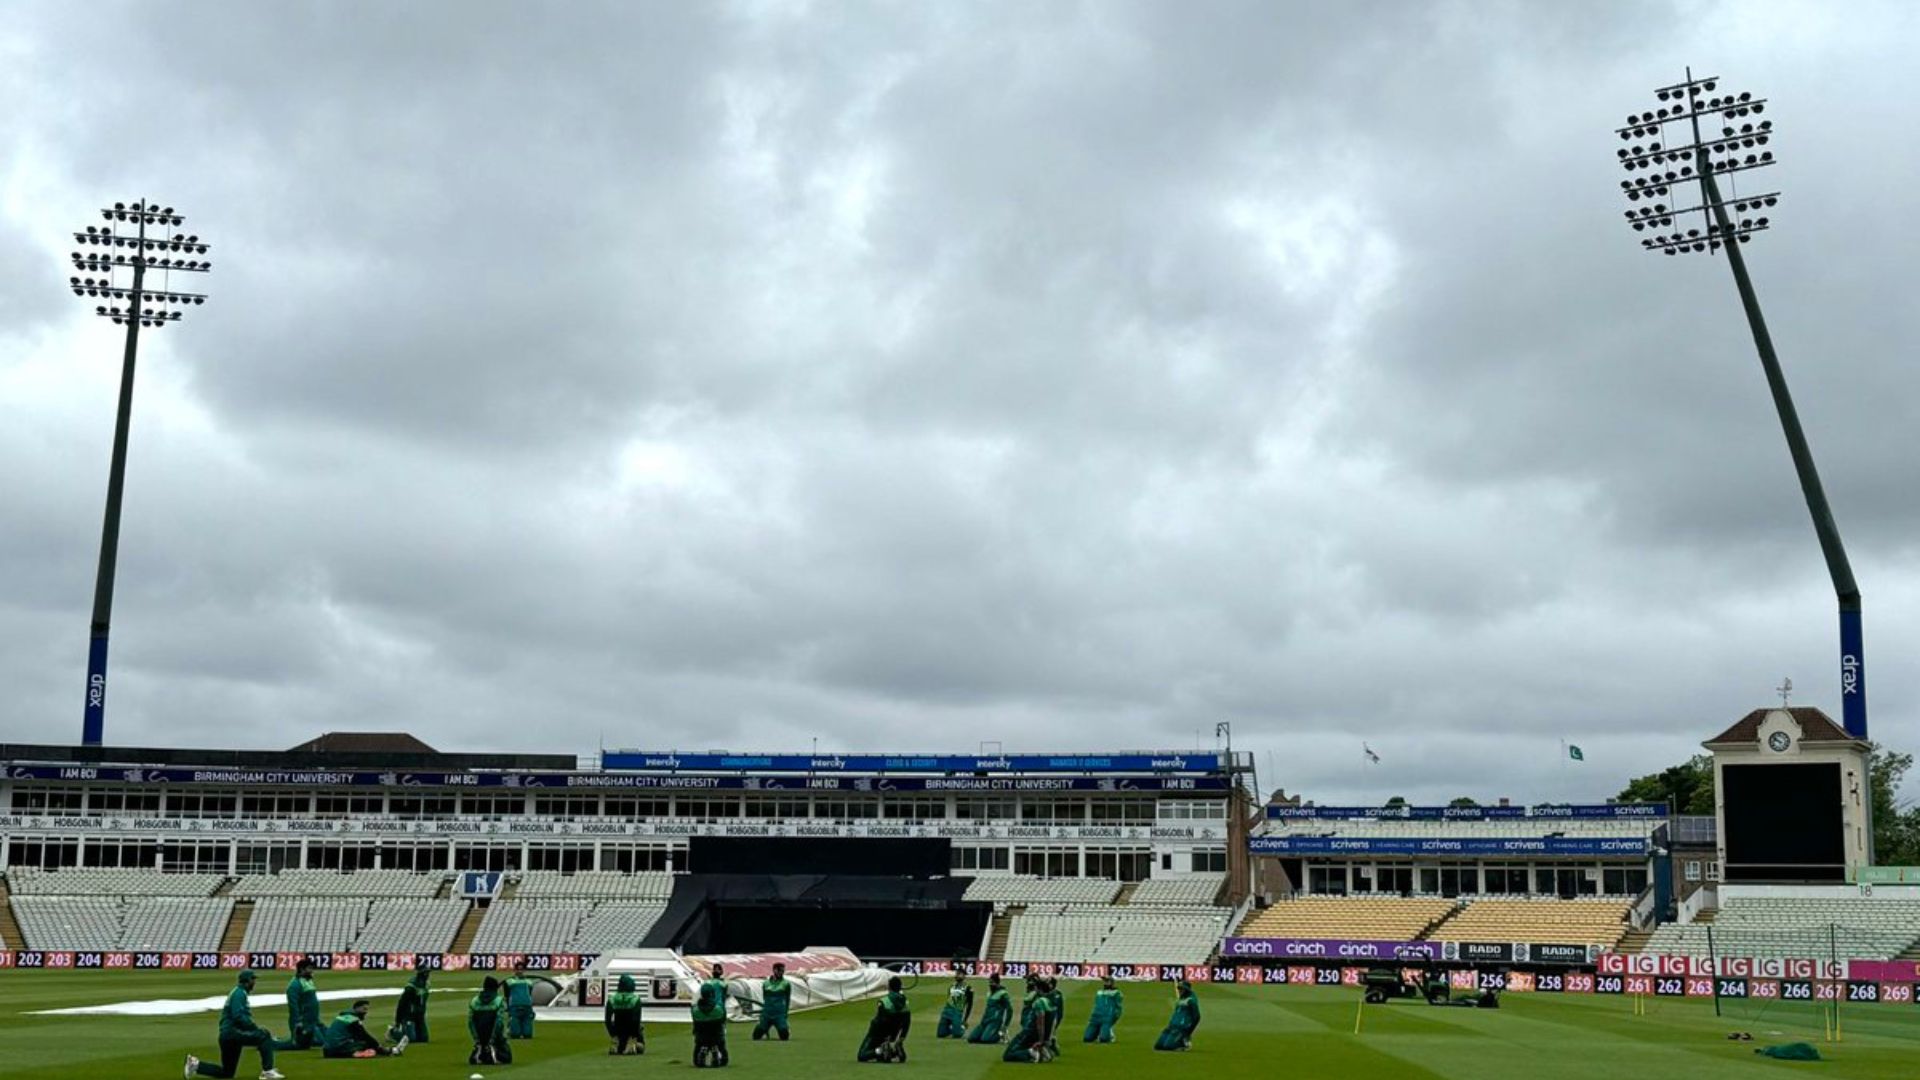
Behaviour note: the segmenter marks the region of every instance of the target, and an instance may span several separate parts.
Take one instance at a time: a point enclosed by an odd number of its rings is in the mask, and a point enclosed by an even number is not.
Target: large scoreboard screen
[[[1726,881],[1844,880],[1844,825],[1841,788],[1841,767],[1838,763],[1724,766],[1721,772],[1725,813]]]

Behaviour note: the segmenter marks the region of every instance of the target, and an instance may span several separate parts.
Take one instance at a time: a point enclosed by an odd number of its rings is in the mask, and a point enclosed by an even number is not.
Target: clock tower
[[[1870,864],[1869,748],[1815,707],[1783,707],[1755,710],[1704,744],[1714,759],[1718,857],[1726,883],[1837,883],[1849,880],[1858,869]]]

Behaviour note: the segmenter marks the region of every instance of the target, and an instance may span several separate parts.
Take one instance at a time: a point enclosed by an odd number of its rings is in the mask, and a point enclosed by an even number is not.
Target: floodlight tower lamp
[[[1661,105],[1652,111],[1630,115],[1616,133],[1628,146],[1616,152],[1619,163],[1632,177],[1620,184],[1629,201],[1663,200],[1626,211],[1627,222],[1638,233],[1654,227],[1664,230],[1641,241],[1643,249],[1670,255],[1725,251],[1836,594],[1839,612],[1843,725],[1849,735],[1863,740],[1868,736],[1861,597],[1740,248],[1771,227],[1770,216],[1758,212],[1776,207],[1780,192],[1724,198],[1717,178],[1773,166],[1773,121],[1751,119],[1765,113],[1769,102],[1748,92],[1720,92],[1718,76],[1695,79],[1689,69],[1685,81],[1655,90]],[[1700,203],[1681,209],[1669,209],[1674,188],[1698,184]],[[1702,132],[1702,120],[1718,118],[1720,135],[1708,139]],[[1666,135],[1668,124],[1681,124],[1681,144]]]
[[[82,736],[82,745],[97,746],[103,744],[107,678],[107,657],[134,380],[140,329],[157,329],[180,320],[185,306],[204,304],[206,295],[147,287],[147,271],[203,273],[211,269],[206,261],[157,258],[159,252],[205,255],[210,248],[196,236],[182,236],[174,231],[186,220],[171,207],[163,207],[148,199],[101,209],[105,226],[90,225],[72,235],[79,246],[71,255],[73,267],[90,276],[71,276],[68,283],[76,296],[109,301],[95,306],[95,313],[126,329],[107,497],[91,621]],[[129,280],[123,286],[115,275],[129,271]]]

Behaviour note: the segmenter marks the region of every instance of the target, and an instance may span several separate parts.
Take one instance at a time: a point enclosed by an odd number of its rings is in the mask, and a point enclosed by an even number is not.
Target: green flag
[[[1578,761],[1584,761],[1584,754],[1580,747],[1572,744],[1568,744],[1567,749],[1568,756],[1571,760]]]

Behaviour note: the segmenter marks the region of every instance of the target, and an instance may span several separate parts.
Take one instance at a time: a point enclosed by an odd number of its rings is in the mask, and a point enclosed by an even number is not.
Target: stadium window
[[[1379,891],[1404,895],[1411,893],[1413,888],[1413,868],[1409,865],[1383,865],[1378,868],[1377,879],[1377,887]],[[1221,870],[1225,869],[1225,851],[1221,855]]]
[[[1721,879],[1721,872],[1720,863],[1716,860],[1706,862],[1706,880],[1712,882],[1719,882]]]
[[[1352,888],[1357,893],[1370,893],[1376,891],[1373,876],[1373,867],[1364,865],[1357,865],[1352,868]],[[1194,856],[1194,870],[1199,870],[1200,853],[1196,852]]]
[[[1085,876],[1091,878],[1114,880],[1119,879],[1119,852],[1111,850],[1090,850],[1085,853]]]
[[[1348,892],[1347,877],[1347,867],[1343,865],[1326,866],[1316,865],[1308,867],[1308,892],[1313,894],[1336,895],[1344,895]],[[1166,856],[1169,865],[1172,857]]]
[[[1421,867],[1417,869],[1418,881],[1418,893],[1425,895],[1436,895],[1440,892],[1439,867]]]
[[[1193,859],[1193,869],[1197,872],[1224,872],[1227,868],[1227,857],[1224,849],[1195,851]]]
[[[671,812],[670,800],[666,796],[654,797],[610,796],[605,801],[604,815],[610,818],[631,819],[652,819],[669,817]]]
[[[78,815],[84,810],[85,794],[81,789],[44,788],[17,789],[13,795],[13,806],[16,812],[46,815]]]
[[[1015,801],[1009,798],[963,798],[956,801],[955,808],[955,817],[962,820],[993,821],[1013,820],[1017,817]]]

